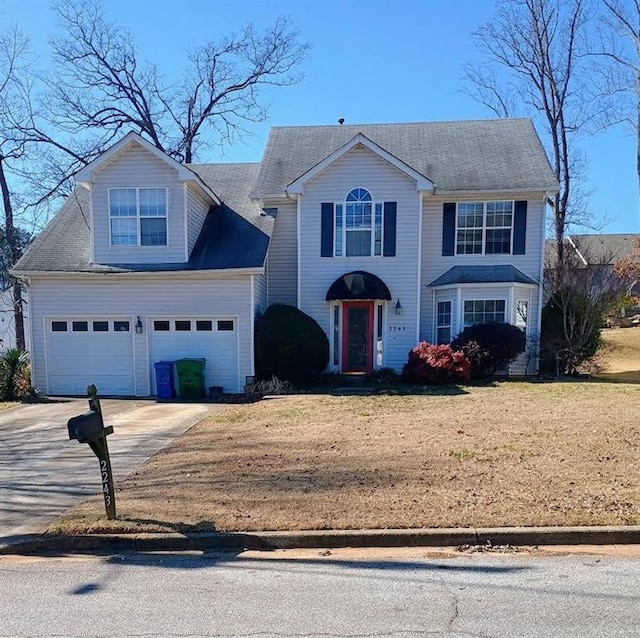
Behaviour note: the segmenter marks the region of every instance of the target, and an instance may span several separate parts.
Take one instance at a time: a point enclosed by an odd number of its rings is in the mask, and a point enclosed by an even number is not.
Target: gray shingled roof
[[[274,220],[268,216],[261,215],[257,205],[249,199],[249,192],[258,172],[259,164],[209,164],[190,166],[223,202],[222,206],[212,209],[207,216],[188,262],[180,264],[125,264],[111,265],[91,264],[90,259],[89,193],[84,187],[77,187],[74,195],[69,198],[46,228],[34,241],[13,270],[20,272],[134,272],[200,270],[260,267],[264,264]]]
[[[628,256],[632,251],[634,244],[634,240],[640,239],[640,234],[595,234],[573,235],[570,236],[576,248],[588,263],[612,263]]]
[[[470,265],[466,266],[453,266],[427,286],[433,287],[458,284],[475,283],[511,283],[536,284],[534,280],[512,265]]]
[[[276,127],[271,130],[256,183],[251,194],[256,197],[283,194],[288,185],[360,133],[435,183],[437,191],[477,191],[494,190],[555,191],[558,185],[535,129],[529,118],[469,121],[391,124]]]

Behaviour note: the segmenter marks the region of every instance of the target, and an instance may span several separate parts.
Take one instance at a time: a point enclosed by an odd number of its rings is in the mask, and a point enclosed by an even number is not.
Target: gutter
[[[102,276],[143,277],[164,277],[171,276],[194,277],[200,277],[204,274],[218,278],[237,275],[257,275],[264,274],[264,265],[260,267],[250,268],[220,269],[182,270],[148,271],[132,271],[128,270],[116,271],[45,271],[9,270],[9,273],[14,277],[23,279],[36,277],[71,278],[80,278]]]

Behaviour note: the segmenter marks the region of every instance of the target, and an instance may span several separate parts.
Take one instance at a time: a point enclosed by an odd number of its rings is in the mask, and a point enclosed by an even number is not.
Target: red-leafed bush
[[[425,385],[431,385],[454,384],[468,381],[470,377],[470,364],[464,353],[455,351],[448,345],[433,345],[423,341],[409,352],[408,361],[405,365],[402,372],[403,380],[410,383]]]

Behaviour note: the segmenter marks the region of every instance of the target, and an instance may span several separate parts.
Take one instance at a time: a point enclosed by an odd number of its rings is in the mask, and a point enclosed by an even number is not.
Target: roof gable
[[[361,133],[357,133],[352,139],[316,164],[286,186],[286,193],[291,194],[302,194],[305,183],[318,175],[336,161],[343,157],[350,151],[357,148],[366,148],[416,182],[418,191],[433,191],[433,183],[426,177],[401,160],[393,155]]]
[[[121,154],[136,144],[156,158],[175,170],[180,181],[197,183],[198,185],[214,203],[219,204],[220,200],[210,187],[205,184],[196,173],[186,166],[175,160],[138,134],[132,131],[126,135],[95,159],[77,172],[75,176],[77,182],[90,189],[90,184],[94,182],[96,173],[115,160]]]
[[[558,184],[533,125],[529,118],[469,121],[350,125],[276,127],[271,130],[258,177],[251,194],[255,198],[286,195],[288,186],[360,135],[423,177],[428,176],[436,193],[521,191],[526,192],[557,192]]]

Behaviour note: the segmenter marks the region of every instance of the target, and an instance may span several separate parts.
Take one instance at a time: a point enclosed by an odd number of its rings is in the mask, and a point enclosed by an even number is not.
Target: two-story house
[[[90,381],[104,394],[144,396],[155,393],[154,362],[185,357],[205,357],[206,383],[237,392],[254,372],[254,318],[271,303],[288,303],[311,315],[327,333],[331,347],[330,370],[357,374],[385,366],[401,370],[409,351],[420,340],[446,344],[467,324],[505,320],[526,329],[532,349],[511,368],[515,373],[535,372],[535,338],[539,333],[546,201],[558,186],[536,133],[529,119],[456,122],[273,128],[260,164],[181,165],[132,132],[77,174],[77,189],[13,270],[28,283],[34,385],[51,394],[82,394]]]

